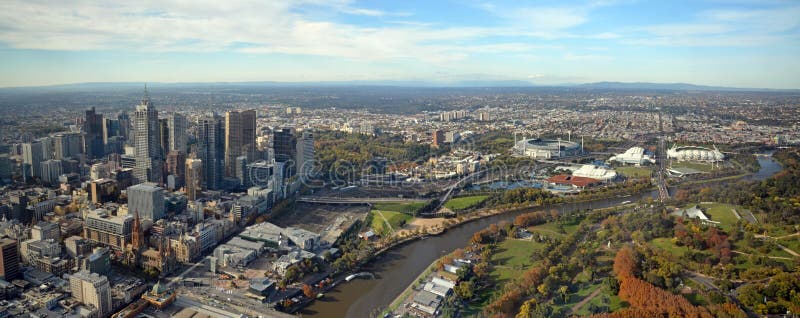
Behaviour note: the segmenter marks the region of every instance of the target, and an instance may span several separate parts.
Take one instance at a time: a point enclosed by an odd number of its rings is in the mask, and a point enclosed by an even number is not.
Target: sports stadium
[[[668,158],[680,161],[712,162],[717,162],[722,161],[725,157],[720,151],[715,148],[711,149],[705,147],[695,146],[679,146],[675,145],[667,151]]]
[[[581,144],[564,140],[548,140],[536,138],[528,138],[517,141],[513,149],[516,154],[526,156],[537,159],[543,159],[560,158],[574,156],[581,154]]]

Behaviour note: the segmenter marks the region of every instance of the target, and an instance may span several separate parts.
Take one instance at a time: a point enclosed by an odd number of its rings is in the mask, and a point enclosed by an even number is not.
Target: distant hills
[[[699,85],[684,83],[615,82],[601,82],[577,84],[541,85],[522,80],[474,80],[447,82],[378,80],[376,81],[329,81],[307,82],[285,82],[265,81],[243,82],[219,82],[147,83],[148,87],[159,88],[202,88],[207,87],[222,88],[229,87],[233,88],[240,87],[272,87],[276,88],[285,87],[356,87],[361,86],[384,87],[428,88],[546,88],[600,90],[644,90],[653,91],[657,90],[672,91],[724,91],[733,92],[737,91],[800,92],[800,89],[737,88],[731,87]],[[0,92],[27,92],[31,93],[45,91],[54,92],[123,90],[140,89],[144,86],[144,82],[89,82],[69,84],[42,86],[14,87],[0,88]]]

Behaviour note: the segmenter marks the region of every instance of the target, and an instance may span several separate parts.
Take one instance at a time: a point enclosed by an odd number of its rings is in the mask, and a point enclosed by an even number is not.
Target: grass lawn
[[[742,210],[742,208],[733,205],[720,203],[714,203],[712,204],[701,204],[701,207],[704,208],[705,212],[713,221],[717,221],[721,223],[720,225],[722,229],[726,230],[726,232],[730,232],[735,226],[737,219],[732,210],[733,209],[737,209],[737,212]]]
[[[683,256],[689,249],[688,247],[684,246],[678,246],[673,243],[671,238],[656,238],[652,240],[649,243],[658,248],[668,252],[677,257]]]
[[[633,178],[637,178],[650,177],[653,170],[649,167],[624,166],[619,167],[615,168],[616,171],[623,175]]]
[[[553,307],[554,309],[559,308],[563,308],[568,311],[568,310],[591,294],[593,292],[599,288],[605,288],[604,283],[598,283],[594,284],[587,284],[583,285],[580,289],[572,293],[568,294],[566,299],[566,303],[564,303],[562,298],[557,292],[554,298],[556,303]],[[580,309],[584,310],[589,307],[589,302]],[[596,296],[594,300],[601,297],[603,293],[602,291],[601,294]]]
[[[578,221],[569,223],[563,224],[559,222],[550,222],[540,225],[532,226],[527,229],[532,232],[536,232],[546,236],[554,234],[564,236],[572,233],[576,231],[579,224],[579,219]]]
[[[524,271],[531,267],[534,262],[531,257],[534,250],[540,249],[545,245],[539,242],[513,239],[507,239],[497,245],[497,250],[492,257],[493,266],[491,275],[493,276],[498,284],[502,284],[511,279],[520,277]]]
[[[421,208],[425,206],[428,203],[424,202],[405,203],[399,202],[394,202],[392,203],[377,203],[373,205],[373,209],[384,211],[389,211],[413,214]]]
[[[373,213],[372,222],[371,226],[374,231],[380,235],[386,235],[391,234],[390,230],[387,226],[384,217],[395,230],[396,231],[402,227],[400,223],[404,224],[409,222],[414,218],[411,215],[403,213],[391,211],[373,210],[370,212]],[[380,217],[382,213],[383,217]]]
[[[493,265],[490,273],[497,285],[493,288],[483,290],[476,296],[481,300],[469,304],[463,313],[465,317],[470,317],[475,316],[482,312],[483,308],[491,302],[495,294],[501,294],[504,284],[518,278],[528,269],[538,261],[531,258],[533,251],[543,248],[544,244],[539,242],[513,239],[507,239],[497,245],[497,249],[491,259]]]
[[[602,291],[595,297],[578,310],[574,315],[581,316],[589,316],[593,314],[588,309],[592,304],[598,307],[603,307],[607,306],[610,312],[618,311],[624,307],[627,307],[619,297],[615,295],[610,295],[611,293],[608,289],[608,287],[603,284],[601,284]]]
[[[474,206],[486,200],[489,197],[486,195],[479,195],[477,196],[473,196],[454,198],[447,201],[444,206],[451,210],[455,211],[460,210],[466,209]]]

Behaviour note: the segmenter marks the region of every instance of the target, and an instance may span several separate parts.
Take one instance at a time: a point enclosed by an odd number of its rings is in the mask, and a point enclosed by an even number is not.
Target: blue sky
[[[446,83],[468,80],[523,80],[538,84],[580,83],[602,81],[681,82],[739,87],[800,88],[800,0],[734,0],[656,1],[630,0],[548,1],[410,1],[402,0],[362,1],[341,0],[261,1],[53,1],[31,0],[5,0],[0,5],[0,86],[21,86],[87,82],[143,81],[154,82],[235,81],[286,81],[419,80]]]

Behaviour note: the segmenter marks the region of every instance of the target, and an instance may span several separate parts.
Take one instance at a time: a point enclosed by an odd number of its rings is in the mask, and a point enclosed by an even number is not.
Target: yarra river
[[[466,245],[474,233],[494,223],[505,221],[511,222],[517,215],[534,211],[558,209],[562,213],[566,211],[612,207],[626,201],[635,201],[649,197],[658,198],[658,191],[651,191],[627,197],[606,199],[589,202],[573,203],[547,207],[536,207],[520,211],[496,215],[477,220],[449,229],[441,235],[428,237],[424,240],[417,240],[390,250],[365,265],[362,270],[375,274],[375,279],[358,279],[339,285],[327,292],[324,297],[298,313],[306,317],[369,317],[370,313],[384,309],[434,261],[442,256]],[[782,170],[781,166],[770,157],[759,157],[760,169],[757,173],[747,176],[745,180],[762,180]]]

